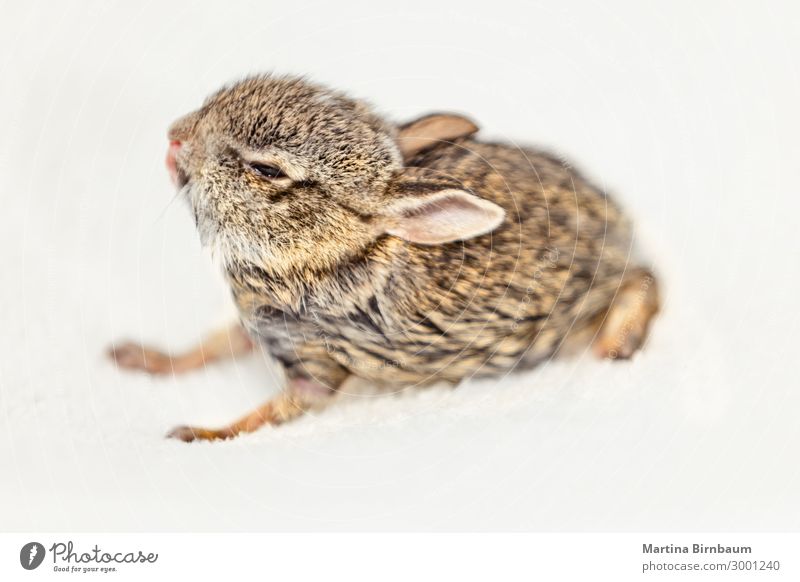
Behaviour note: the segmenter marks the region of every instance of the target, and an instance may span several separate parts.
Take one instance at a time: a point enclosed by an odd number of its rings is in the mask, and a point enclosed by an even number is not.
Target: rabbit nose
[[[165,160],[167,170],[170,176],[172,182],[177,188],[179,185],[179,172],[177,166],[177,156],[182,146],[182,142],[177,140],[170,141]]]

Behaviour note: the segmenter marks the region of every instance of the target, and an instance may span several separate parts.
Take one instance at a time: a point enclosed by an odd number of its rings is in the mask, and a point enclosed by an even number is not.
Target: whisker
[[[177,199],[183,195],[189,194],[188,193],[190,185],[188,183],[176,191],[174,195],[167,203],[163,209],[156,218],[151,226],[155,225],[162,220],[168,209],[172,206],[176,199]]]

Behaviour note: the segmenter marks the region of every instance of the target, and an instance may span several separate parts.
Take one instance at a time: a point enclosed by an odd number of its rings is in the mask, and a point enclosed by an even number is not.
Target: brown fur
[[[366,104],[298,79],[262,76],[244,80],[211,96],[200,110],[177,121],[169,135],[184,142],[177,165],[203,241],[220,254],[244,327],[284,366],[291,381],[309,380],[334,391],[350,374],[393,385],[423,385],[442,380],[454,383],[473,376],[497,376],[534,365],[556,354],[567,339],[600,333],[603,343],[596,351],[607,357],[629,357],[644,341],[649,320],[657,308],[656,283],[649,272],[631,263],[632,227],[618,206],[568,164],[543,152],[481,141],[472,136],[478,127],[458,116],[435,115],[398,127],[376,115]],[[475,236],[442,235],[412,221],[432,209],[457,213],[466,205],[475,221],[489,221],[492,207],[505,211],[501,224]],[[624,297],[646,277],[650,284],[638,308],[620,309]],[[286,177],[266,180],[251,169],[254,162],[280,167]],[[462,192],[466,197],[434,198],[441,193]],[[477,210],[474,195],[493,204]],[[620,340],[621,326],[630,332]]]

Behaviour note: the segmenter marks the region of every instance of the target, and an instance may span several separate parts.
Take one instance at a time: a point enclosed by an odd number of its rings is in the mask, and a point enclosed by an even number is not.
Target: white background
[[[400,2],[229,2],[219,3],[101,2],[4,2],[0,8],[0,415],[0,529],[41,531],[260,530],[794,530],[800,525],[798,458],[800,451],[800,394],[797,370],[800,184],[800,74],[800,14],[791,2],[585,2]],[[225,443],[187,445],[162,438],[173,424],[224,424],[278,391],[280,377],[271,365],[254,358],[171,379],[120,373],[102,355],[111,339],[132,338],[174,348],[185,348],[225,318],[230,299],[208,257],[201,251],[187,210],[175,198],[163,167],[166,126],[226,81],[267,70],[301,73],[368,99],[400,121],[431,110],[465,111],[481,123],[485,136],[547,146],[567,156],[621,200],[636,217],[642,250],[655,261],[665,285],[665,307],[646,350],[630,363],[597,362],[588,354],[519,376],[391,397],[354,396],[321,415]]]

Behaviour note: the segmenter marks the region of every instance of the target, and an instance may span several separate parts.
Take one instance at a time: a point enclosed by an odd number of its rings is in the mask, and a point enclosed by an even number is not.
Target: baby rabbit
[[[570,347],[591,344],[598,357],[629,358],[642,344],[658,304],[657,282],[648,270],[631,263],[632,226],[616,204],[567,164],[543,152],[475,139],[478,127],[459,115],[435,114],[398,126],[379,116],[365,103],[301,79],[265,75],[247,79],[218,91],[198,110],[176,121],[169,130],[168,170],[190,205],[202,242],[220,256],[242,322],[212,336],[190,352],[175,357],[130,343],[119,345],[110,352],[120,366],[158,373],[184,371],[261,346],[283,365],[289,382],[281,395],[221,430],[179,426],[169,435],[185,441],[227,439],[265,424],[278,425],[326,403],[351,374],[383,385],[410,386],[482,376],[501,376],[512,370],[531,367]]]

